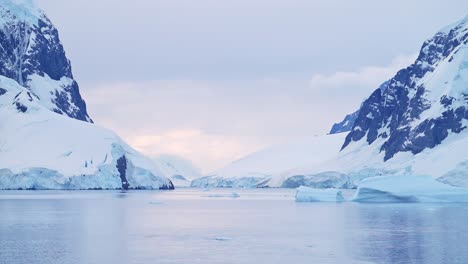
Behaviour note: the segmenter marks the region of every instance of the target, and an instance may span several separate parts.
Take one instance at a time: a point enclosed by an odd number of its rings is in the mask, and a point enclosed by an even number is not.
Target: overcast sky
[[[207,173],[250,152],[269,145],[328,132],[330,126],[346,114],[356,110],[364,98],[399,69],[412,63],[423,42],[441,28],[465,16],[468,9],[468,0],[422,1],[395,0],[389,1],[361,0],[280,0],[93,0],[68,1],[56,0],[36,0],[57,27],[88,107],[89,113],[96,123],[114,130],[134,147],[153,157],[163,153],[177,154],[191,160]]]

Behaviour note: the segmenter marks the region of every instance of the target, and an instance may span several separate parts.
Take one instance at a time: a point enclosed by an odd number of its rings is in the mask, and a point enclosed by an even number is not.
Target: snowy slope
[[[230,164],[206,177],[194,180],[191,185],[194,187],[260,187],[264,186],[279,187],[285,179],[285,175],[281,175],[282,172],[311,163],[318,164],[331,158],[338,153],[346,134],[337,134],[335,135],[326,135],[297,141],[286,144],[270,147],[247,156]]]
[[[468,130],[461,133],[452,135],[441,144],[431,149],[427,149],[416,155],[409,153],[400,153],[391,159],[384,162],[384,153],[380,152],[380,149],[366,144],[358,145],[338,153],[335,158],[321,164],[310,164],[300,168],[285,172],[287,176],[298,175],[314,175],[326,171],[337,171],[348,176],[355,185],[358,185],[361,180],[369,177],[389,175],[429,175],[435,178],[441,177],[440,181],[452,184],[458,186],[468,187],[467,167],[468,161]]]
[[[0,189],[105,189],[128,188],[165,189],[173,188],[171,181],[167,179],[154,162],[146,158],[127,145],[115,133],[93,124],[86,111],[86,105],[79,92],[78,84],[73,78],[70,62],[66,57],[56,29],[42,11],[29,0],[0,0],[0,121]]]
[[[177,156],[173,155],[164,154],[156,158],[155,161],[160,171],[168,178],[172,181],[175,187],[186,187],[190,186],[191,181],[202,176],[200,169],[196,167],[189,161]]]
[[[0,154],[0,189],[69,189],[120,188],[125,180],[132,188],[172,188],[172,183],[161,175],[165,175],[158,170],[155,164],[128,146],[113,132],[90,123],[79,121],[53,112],[43,106],[38,98],[29,91],[11,79],[0,76],[1,93],[0,98]],[[116,162],[124,157],[126,161],[126,168],[124,173],[120,173]]]

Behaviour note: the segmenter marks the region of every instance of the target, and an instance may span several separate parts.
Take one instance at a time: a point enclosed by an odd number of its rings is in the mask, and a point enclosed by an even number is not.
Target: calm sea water
[[[412,204],[294,203],[294,190],[275,189],[243,190],[214,189],[209,190],[182,189],[173,191],[139,191],[123,193],[116,191],[71,191],[67,192],[47,191],[14,191],[0,192],[0,264],[44,263],[51,264],[97,263],[101,264],[140,263],[383,263],[468,263],[468,205],[458,204]],[[240,197],[230,197],[234,190]]]

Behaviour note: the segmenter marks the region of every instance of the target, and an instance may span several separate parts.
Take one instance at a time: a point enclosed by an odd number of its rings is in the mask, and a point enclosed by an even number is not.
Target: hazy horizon
[[[50,0],[36,0],[58,29],[91,116],[97,124],[114,130],[132,146],[152,157],[165,153],[179,155],[192,161],[206,173],[260,148],[278,143],[328,132],[331,125],[359,107],[360,102],[381,83],[412,62],[424,40],[430,37],[441,28],[465,16],[468,5],[465,1],[425,1],[377,3],[373,1],[362,1],[358,4],[341,1],[245,1],[225,2],[210,0],[196,1],[150,1],[118,2],[107,0],[66,2]]]

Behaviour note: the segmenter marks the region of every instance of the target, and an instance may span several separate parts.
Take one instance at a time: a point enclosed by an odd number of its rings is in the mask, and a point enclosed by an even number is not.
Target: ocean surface
[[[236,189],[180,189],[172,191],[130,191],[125,193],[117,191],[0,191],[0,264],[7,264],[67,264],[84,263],[88,264],[165,263],[261,263],[468,263],[468,204],[409,204],[295,203],[294,198],[295,190],[274,189],[240,190]]]

